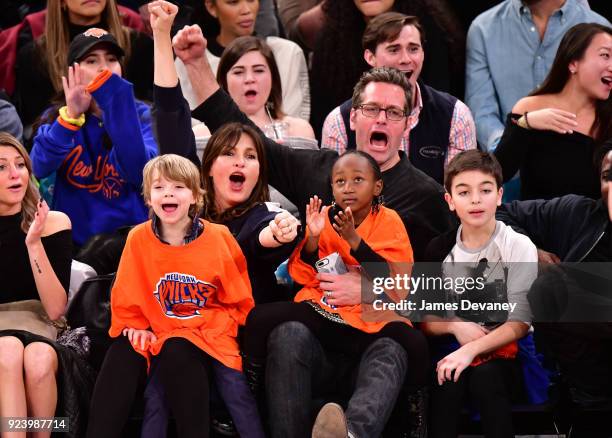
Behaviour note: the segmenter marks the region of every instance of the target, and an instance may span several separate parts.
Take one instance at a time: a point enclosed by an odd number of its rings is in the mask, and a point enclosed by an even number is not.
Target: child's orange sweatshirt
[[[245,259],[238,244],[225,226],[204,221],[204,232],[191,243],[177,247],[162,243],[154,234],[150,220],[135,227],[129,234],[121,259],[111,297],[112,322],[109,332],[111,337],[121,336],[123,328],[152,329],[158,340],[143,351],[138,347],[133,348],[148,359],[150,354],[155,355],[159,353],[164,342],[171,337],[185,338],[228,367],[241,371],[241,360],[236,338],[239,325],[244,325],[248,313],[254,305]]]
[[[368,333],[374,333],[380,331],[386,323],[395,320],[400,320],[410,324],[408,320],[390,311],[374,310],[372,305],[363,303],[349,306],[342,306],[334,308],[326,304],[324,293],[319,286],[319,282],[315,277],[317,273],[314,268],[300,258],[300,254],[309,234],[306,228],[306,234],[304,239],[295,250],[289,262],[289,271],[293,279],[304,286],[297,294],[294,300],[298,302],[303,301],[312,301],[319,304],[327,312],[340,314],[343,320],[353,327]],[[377,213],[370,212],[361,224],[356,228],[357,233],[372,250],[387,261],[391,269],[391,275],[409,273],[413,259],[412,248],[404,225],[398,214],[393,210],[381,206]],[[319,237],[318,255],[320,259],[335,252],[339,253],[346,266],[360,266],[359,262],[351,255],[350,246],[335,230],[329,220],[327,212],[329,207],[324,209],[325,215],[325,226]],[[395,299],[402,298],[402,293],[394,294],[387,291],[387,295]]]

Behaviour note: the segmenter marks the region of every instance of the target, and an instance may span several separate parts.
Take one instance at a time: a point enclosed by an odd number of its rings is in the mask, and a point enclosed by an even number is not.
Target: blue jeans
[[[323,348],[320,342],[305,325],[297,322],[286,322],[271,331],[268,341],[266,369],[266,391],[272,436],[280,438],[307,438],[311,436],[313,416],[310,408],[314,397],[323,395],[335,386],[350,383],[350,373],[356,369],[356,378],[346,411],[347,420],[350,432],[357,438],[375,438],[380,436],[390,415],[405,378],[408,365],[407,353],[398,343],[388,338],[378,339],[368,346],[359,357],[336,354]]]

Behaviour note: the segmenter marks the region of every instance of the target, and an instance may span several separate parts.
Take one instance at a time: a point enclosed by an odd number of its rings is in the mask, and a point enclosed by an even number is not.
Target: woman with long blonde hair
[[[0,411],[4,417],[53,417],[64,392],[57,385],[58,380],[72,387],[74,380],[66,378],[64,370],[68,369],[70,374],[76,374],[82,364],[73,351],[54,342],[66,307],[71,265],[71,222],[64,213],[49,210],[47,205],[40,197],[32,176],[32,164],[24,147],[10,134],[0,131],[0,240],[1,244],[0,261],[0,276],[3,280],[2,294],[0,298]],[[50,429],[33,435],[41,438],[50,436]],[[24,432],[10,435],[17,437],[26,437]],[[69,391],[79,391],[83,389],[74,387]],[[61,375],[59,379],[58,372],[61,368]]]
[[[16,88],[13,98],[24,125],[30,125],[49,105],[54,97],[62,91],[61,77],[65,72],[65,63],[70,43],[75,36],[92,27],[102,28],[112,34],[125,53],[126,78],[134,84],[135,95],[140,99],[152,100],[153,65],[153,46],[151,38],[147,35],[126,27],[124,23],[134,24],[127,15],[120,12],[115,0],[98,0],[82,4],[75,0],[48,0],[44,34],[35,40],[30,29],[26,26],[19,35],[19,49],[15,68],[16,76]]]

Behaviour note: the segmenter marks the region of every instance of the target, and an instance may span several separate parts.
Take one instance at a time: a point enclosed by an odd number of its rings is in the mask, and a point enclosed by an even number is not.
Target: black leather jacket
[[[562,197],[546,200],[515,201],[501,206],[497,211],[496,218],[529,237],[535,244],[539,248],[555,254],[564,262],[580,262],[588,255],[602,237],[610,221],[606,207],[601,199],[595,200],[580,195],[567,195]]]

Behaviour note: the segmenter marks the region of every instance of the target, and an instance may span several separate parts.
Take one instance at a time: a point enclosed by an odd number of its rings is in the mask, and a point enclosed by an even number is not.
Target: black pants
[[[163,385],[169,406],[177,424],[178,434],[181,438],[204,438],[209,436],[209,381],[210,357],[186,339],[180,338],[171,338],[165,342],[157,358],[157,372]],[[107,353],[95,386],[91,406],[87,434],[88,438],[107,438],[120,437],[139,389],[143,386],[146,375],[146,359],[134,351],[127,337],[121,336],[114,341]]]
[[[348,325],[334,322],[320,315],[307,302],[277,302],[257,306],[249,313],[246,324],[244,348],[245,352],[250,359],[261,363],[265,361],[268,335],[279,325],[285,322],[294,321],[304,324],[320,342],[324,349],[354,356],[360,356],[372,342],[380,338],[391,338],[402,346],[408,354],[408,371],[405,384],[419,386],[427,385],[429,363],[428,346],[427,341],[421,331],[412,328],[403,322],[389,322],[378,333],[366,333]]]
[[[517,361],[511,360],[498,359],[486,362],[474,367],[469,367],[462,372],[457,382],[446,381],[442,385],[438,385],[435,375],[431,393],[430,438],[455,438],[462,409],[468,396],[481,413],[483,432],[486,438],[501,437],[514,437],[512,425],[512,400],[520,397],[520,390],[522,386],[521,371]]]

